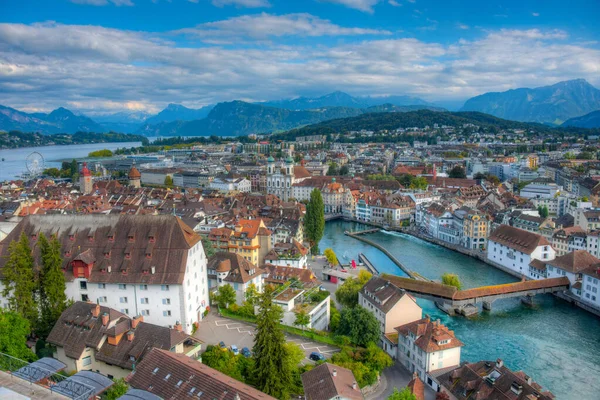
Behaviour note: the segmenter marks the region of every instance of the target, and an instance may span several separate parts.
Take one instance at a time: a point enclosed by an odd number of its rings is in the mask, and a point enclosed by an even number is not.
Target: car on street
[[[219,348],[222,350],[226,351],[227,349],[227,347],[223,341],[222,340],[219,344]]]
[[[239,350],[237,346],[235,345],[231,345],[230,348],[234,355],[238,355],[239,354]]]
[[[248,347],[244,347],[241,351],[241,353],[243,356],[248,358],[251,357],[252,354]]]
[[[319,361],[323,361],[325,360],[325,356],[322,354],[318,352],[312,352],[309,357],[309,359],[317,362]]]

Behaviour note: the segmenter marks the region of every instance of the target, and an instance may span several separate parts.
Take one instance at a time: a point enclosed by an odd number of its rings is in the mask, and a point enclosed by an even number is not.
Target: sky
[[[127,110],[157,112],[172,102],[194,108],[230,100],[262,101],[303,96],[319,96],[338,90],[357,96],[411,95],[442,104],[458,104],[470,97],[487,92],[548,85],[564,80],[583,78],[600,89],[600,0],[588,0],[334,0],[0,0],[0,104],[27,111],[49,111],[60,106],[94,115]]]

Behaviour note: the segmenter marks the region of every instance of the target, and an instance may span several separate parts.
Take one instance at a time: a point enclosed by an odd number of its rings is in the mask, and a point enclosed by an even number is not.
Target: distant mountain
[[[100,125],[89,118],[84,116],[78,116],[66,109],[61,107],[48,114],[39,113],[29,114],[7,107],[0,105],[0,130],[10,131],[11,130],[17,130],[25,132],[39,132],[45,134],[63,133],[88,132],[104,132],[105,128]]]
[[[569,127],[592,128],[600,128],[600,110],[597,110],[582,116],[569,119],[560,126]]]
[[[600,91],[583,79],[565,81],[552,85],[532,89],[526,88],[515,89],[504,92],[490,92],[467,100],[461,111],[477,111],[493,115],[501,118],[513,120],[555,124],[559,125],[564,121],[570,118],[581,116],[592,111],[600,109]]]
[[[106,130],[118,132],[131,133],[137,130],[143,124],[145,120],[153,116],[153,114],[143,111],[123,111],[111,114],[94,116],[94,120],[102,125]]]
[[[177,135],[188,136],[206,136],[210,135],[225,136],[235,136],[253,133],[267,133],[284,130],[329,119],[353,116],[362,113],[361,109],[338,107],[326,107],[315,110],[294,111],[239,101],[218,103],[210,112],[206,118],[192,121],[176,121],[154,125],[145,124],[137,133],[153,136],[173,136]]]
[[[352,117],[368,112],[404,112],[427,108],[436,111],[444,111],[440,108],[425,106],[397,106],[390,104],[386,104],[365,109],[349,107],[323,107],[306,110],[292,110],[238,101],[220,103],[215,106],[206,118],[199,120],[166,122],[153,125],[146,124],[136,133],[151,136],[197,136],[201,135],[236,136],[254,133],[269,133],[287,130],[297,127],[333,119]]]
[[[188,121],[202,119],[207,117],[215,105],[206,106],[199,109],[191,109],[181,105],[175,104],[169,104],[167,107],[156,115],[146,119],[144,123],[149,125],[167,122],[180,121]]]
[[[355,97],[343,92],[337,91],[317,98],[301,97],[293,99],[280,100],[257,103],[262,105],[293,110],[305,110],[324,107],[342,107],[365,108],[378,105],[391,104],[399,106],[412,105],[432,105],[421,99],[408,96],[361,97]]]

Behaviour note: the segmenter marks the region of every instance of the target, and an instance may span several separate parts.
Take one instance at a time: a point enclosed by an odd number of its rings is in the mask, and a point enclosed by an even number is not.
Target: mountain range
[[[338,91],[319,97],[300,97],[291,99],[252,103],[237,100],[193,109],[177,104],[170,104],[156,115],[141,111],[124,111],[107,115],[98,115],[91,118],[84,115],[77,115],[62,107],[49,113],[27,113],[8,107],[0,106],[0,130],[36,131],[44,134],[86,132],[106,132],[111,131],[143,134],[149,136],[241,135],[253,133],[270,133],[284,131],[329,120],[360,116],[369,113],[402,113],[420,110],[447,111],[419,98],[409,96],[357,97]],[[499,93],[486,93],[467,100],[461,111],[477,111],[508,120],[559,125],[566,121],[563,126],[600,127],[597,114],[585,115],[600,109],[600,91],[581,78],[535,89],[521,88]]]
[[[493,115],[505,119],[528,122],[535,122],[558,125],[571,118],[578,117],[596,110],[600,110],[600,91],[583,79],[577,79],[557,83],[553,85],[535,88],[522,88],[500,92],[490,92],[472,98],[466,101],[461,111],[477,111]]]

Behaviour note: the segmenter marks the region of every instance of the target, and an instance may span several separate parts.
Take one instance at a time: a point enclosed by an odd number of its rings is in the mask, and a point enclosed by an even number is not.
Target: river
[[[26,171],[26,157],[33,152],[39,152],[43,156],[45,163],[45,168],[56,167],[60,169],[61,164],[59,160],[86,157],[90,152],[103,149],[115,150],[118,148],[128,147],[126,148],[142,146],[140,142],[123,142],[119,143],[105,143],[83,144],[31,147],[0,150],[0,182],[16,178]]]
[[[447,325],[464,344],[461,354],[462,361],[496,360],[501,357],[507,366],[514,370],[523,370],[546,390],[550,390],[560,399],[599,399],[600,388],[600,319],[551,295],[535,296],[533,307],[524,306],[517,298],[493,302],[493,310],[471,318],[451,317],[441,311],[430,301],[418,299],[423,312]],[[457,273],[464,287],[468,288],[491,284],[514,282],[515,278],[480,261],[410,236],[398,233],[377,232],[368,238],[383,246],[408,268],[428,278],[439,280],[443,272]],[[344,230],[357,230],[365,227],[351,222],[333,221],[327,223],[324,236],[319,245],[320,249],[333,248],[340,260],[347,262],[351,259],[357,259],[359,251],[364,253],[381,272],[402,276],[406,275],[381,252],[365,243],[344,235]]]

